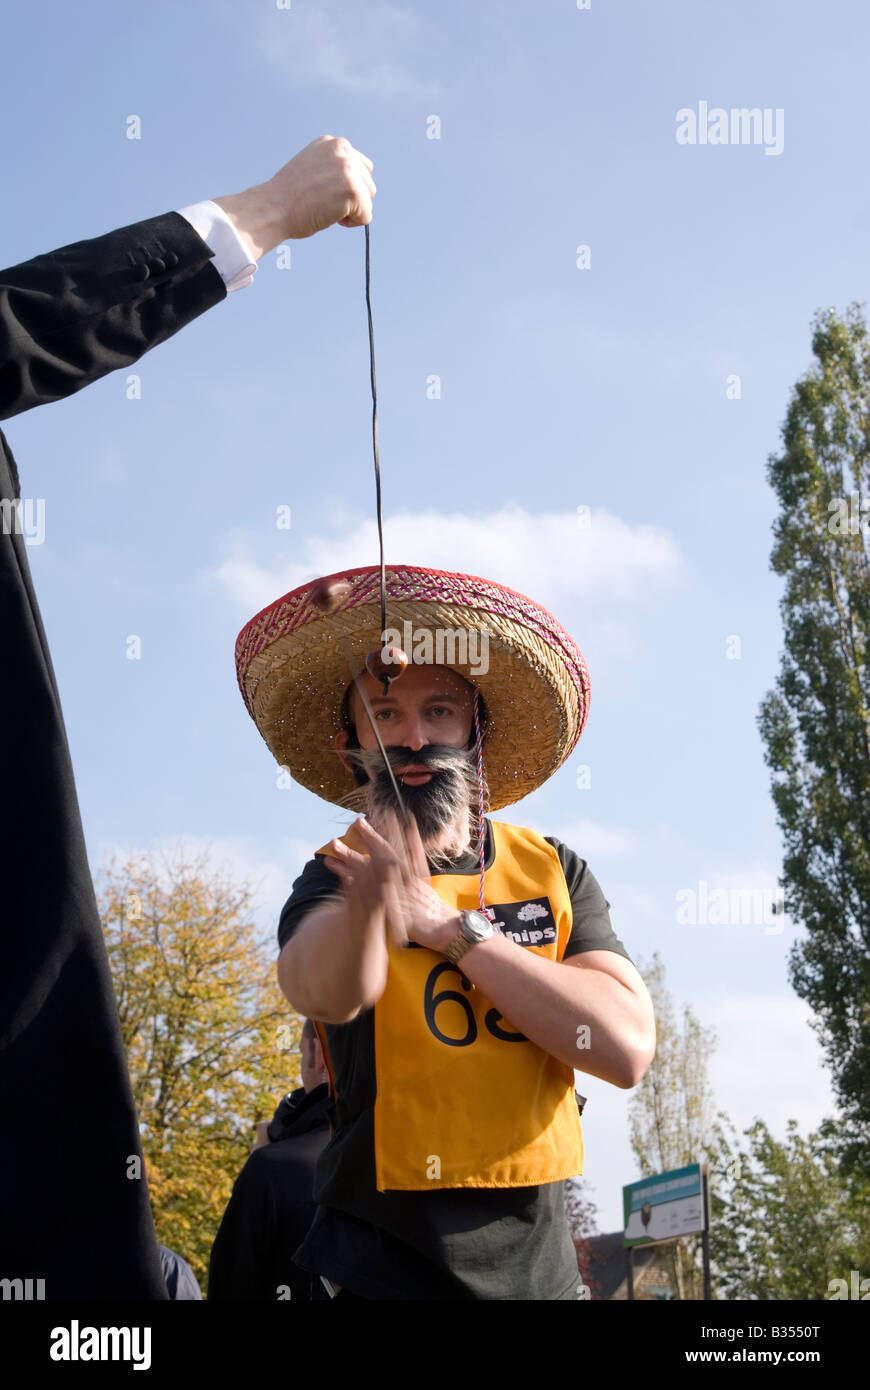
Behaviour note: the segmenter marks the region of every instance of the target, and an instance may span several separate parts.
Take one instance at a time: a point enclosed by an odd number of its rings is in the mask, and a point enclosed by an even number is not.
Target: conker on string
[[[375,650],[369,653],[365,663],[367,671],[375,678],[385,683],[397,678],[403,673],[408,664],[408,657],[402,649],[396,646],[389,646],[384,648]]]
[[[347,580],[333,580],[321,579],[315,583],[309,594],[309,601],[312,606],[322,613],[332,613],[347,597],[351,591],[351,583]]]

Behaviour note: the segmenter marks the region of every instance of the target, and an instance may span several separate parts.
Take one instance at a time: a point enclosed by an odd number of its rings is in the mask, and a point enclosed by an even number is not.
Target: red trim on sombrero
[[[520,592],[477,576],[431,569],[417,565],[386,565],[388,598],[398,601],[428,601],[453,602],[486,611],[492,611],[516,619],[518,606],[528,626],[557,648],[564,663],[581,689],[588,692],[589,678],[585,660],[571,637],[549,612]],[[302,601],[319,580],[312,579],[261,610],[242,629],[235,645],[237,680],[246,705],[250,711],[242,678],[251,660],[274,641],[308,622],[322,620],[323,613]],[[380,566],[349,567],[326,577],[331,580],[354,579],[356,588],[334,611],[338,612],[379,601]],[[500,602],[500,595],[511,595],[519,603],[507,605]],[[288,607],[287,615],[278,616],[283,605]],[[412,576],[417,582],[406,582]],[[469,581],[467,587],[458,581]]]

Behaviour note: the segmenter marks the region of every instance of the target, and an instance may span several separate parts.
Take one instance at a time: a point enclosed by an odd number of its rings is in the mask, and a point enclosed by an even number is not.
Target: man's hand
[[[354,925],[354,933],[363,931],[365,923],[381,913],[397,945],[404,945],[407,938],[403,932],[397,894],[402,881],[400,860],[390,845],[370,828],[363,817],[354,824],[370,847],[368,857],[350,849],[337,838],[330,842],[330,854],[323,856],[326,866],[340,879],[347,906],[347,916]]]
[[[368,858],[350,849],[336,838],[329,847],[335,853],[325,857],[328,867],[340,878],[350,905],[359,893],[365,895],[368,912],[376,902],[384,907],[388,927],[396,944],[404,945],[408,939],[435,951],[443,952],[459,930],[459,914],[441,899],[432,887],[423,844],[413,815],[409,815],[409,828],[403,832],[396,817],[389,814],[384,825],[387,838],[378,833],[365,819],[357,820],[356,826],[368,852]]]
[[[445,903],[431,886],[429,868],[418,826],[412,813],[408,813],[409,827],[403,831],[395,814],[386,812],[385,830],[390,842],[397,847],[404,871],[402,882],[397,891],[397,904],[408,939],[443,954],[460,929],[461,921],[458,910]],[[369,825],[369,834],[376,834]]]
[[[311,142],[266,182],[235,195],[227,195],[212,200],[225,211],[256,260],[286,239],[306,238],[334,224],[346,227],[363,226],[372,219],[372,198],[377,188],[371,178],[372,162],[343,138],[324,135]]]
[[[283,947],[278,963],[278,978],[281,991],[297,1012],[327,1022],[348,1024],[364,1010],[374,1007],[386,987],[389,963],[387,932],[395,947],[407,946],[409,940],[443,953],[459,929],[460,919],[432,889],[424,850],[415,822],[406,835],[399,827],[396,819],[388,816],[379,822],[383,835],[361,818],[354,824],[366,850],[361,854],[334,838],[323,860],[340,881],[342,892],[313,908]]]

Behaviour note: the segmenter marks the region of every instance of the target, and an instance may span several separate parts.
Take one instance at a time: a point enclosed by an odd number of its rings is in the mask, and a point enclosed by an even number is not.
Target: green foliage
[[[205,858],[159,865],[143,855],[105,873],[98,884],[98,899],[137,1110],[158,1241],[188,1259],[204,1291],[210,1249],[236,1177],[254,1143],[256,1122],[269,1117],[298,1069],[291,1050],[298,1048],[301,1024],[283,1000],[276,982],[274,955],[248,918],[250,892],[211,872]]]
[[[786,1142],[778,1142],[759,1118],[745,1132],[749,1144],[744,1151],[720,1129],[716,1171],[711,1176],[711,1256],[718,1296],[734,1299],[821,1301],[829,1297],[830,1280],[849,1279],[852,1268],[870,1274],[870,1183],[853,1170],[842,1170],[830,1121],[805,1139],[799,1135],[796,1120],[788,1121]]]
[[[861,307],[853,303],[843,319],[832,310],[816,315],[812,345],[817,361],[795,387],[782,431],[783,452],[768,461],[768,477],[782,508],[774,528],[773,570],[786,578],[782,604],[785,646],[776,687],[762,704],[758,722],[772,776],[772,793],[784,841],[783,884],[786,912],[807,931],[790,952],[790,980],[797,993],[810,1004],[844,1118],[843,1160],[870,1170],[870,675],[867,664],[870,594],[867,536],[870,513],[860,513],[861,498],[870,499],[870,346]]]
[[[715,1046],[715,1032],[702,1027],[690,1009],[684,1006],[680,1027],[658,953],[649,967],[639,965],[654,1003],[657,1028],[657,1056],[630,1101],[631,1140],[641,1177],[698,1162],[707,1164],[711,1220],[710,1251],[713,1298],[774,1300],[825,1299],[831,1279],[848,1278],[852,1268],[870,1275],[870,1180],[856,1169],[843,1165],[837,1124],[827,1120],[816,1133],[801,1139],[795,1119],[788,1122],[786,1141],[778,1142],[760,1118],[744,1132],[749,1143],[742,1149],[726,1113],[714,1110],[706,1068]],[[703,1298],[701,1237],[687,1237],[666,1247],[678,1298]]]

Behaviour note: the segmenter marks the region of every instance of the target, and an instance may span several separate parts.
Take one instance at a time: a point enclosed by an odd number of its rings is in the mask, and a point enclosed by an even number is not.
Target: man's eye
[[[391,716],[395,712],[390,710],[381,710],[376,712],[376,718],[380,719]]]
[[[431,712],[435,714],[440,713],[447,714],[451,713],[449,707],[445,707],[432,707]]]

